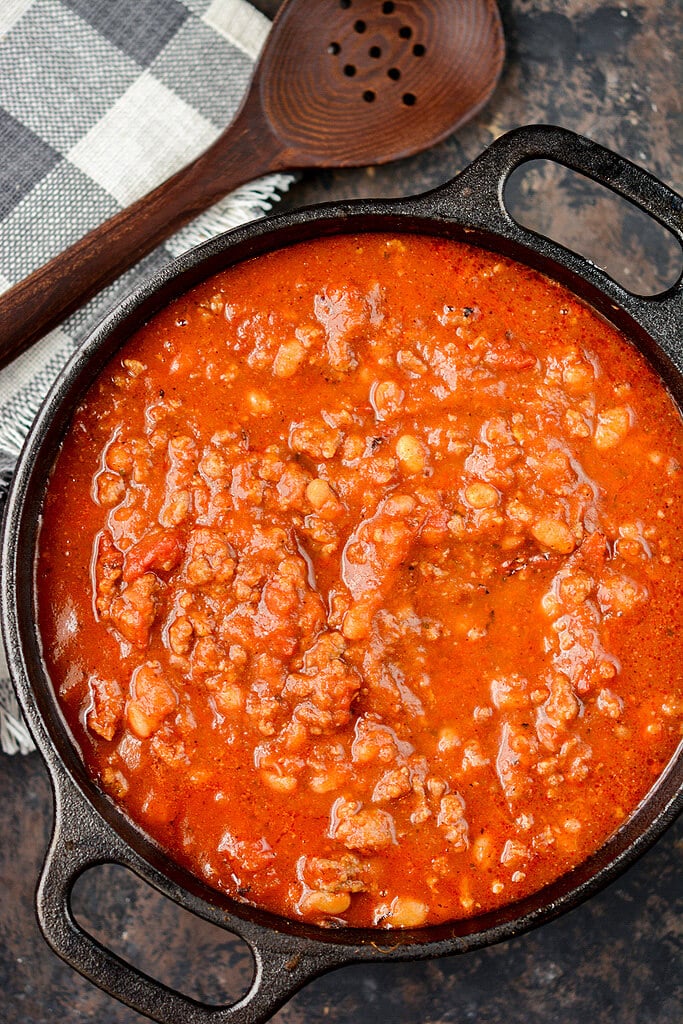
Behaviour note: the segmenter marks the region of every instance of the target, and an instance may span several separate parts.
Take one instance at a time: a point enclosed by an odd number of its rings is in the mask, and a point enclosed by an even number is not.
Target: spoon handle
[[[4,366],[164,240],[237,186],[280,167],[281,148],[268,129],[259,106],[248,99],[234,121],[202,155],[152,191],[105,222],[0,296],[0,368]]]

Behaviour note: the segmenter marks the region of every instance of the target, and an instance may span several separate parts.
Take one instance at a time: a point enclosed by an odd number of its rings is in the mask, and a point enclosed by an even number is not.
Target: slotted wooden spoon
[[[496,0],[290,0],[279,10],[252,79],[250,89],[233,122],[200,157],[144,197],[97,228],[0,297],[0,366],[4,365],[195,216],[241,184],[272,171],[310,167],[341,167],[383,163],[412,154],[439,142],[479,110],[490,97],[504,64],[504,39]]]

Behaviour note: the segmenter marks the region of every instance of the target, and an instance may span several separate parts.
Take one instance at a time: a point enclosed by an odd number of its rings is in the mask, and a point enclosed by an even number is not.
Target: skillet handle
[[[344,962],[339,956],[325,956],[324,947],[243,921],[230,918],[230,929],[247,942],[253,954],[255,969],[251,987],[244,997],[231,1006],[213,1006],[184,995],[155,980],[111,952],[81,928],[71,912],[71,894],[76,880],[87,868],[106,863],[121,863],[140,874],[139,867],[125,846],[94,813],[75,787],[69,786],[68,799],[62,800],[59,791],[56,797],[56,825],[38,885],[36,901],[39,924],[48,943],[59,956],[96,985],[133,1009],[163,1024],[264,1024],[297,991],[307,982]],[[217,915],[216,921],[224,923],[224,916]]]
[[[476,227],[495,232],[551,258],[559,254],[563,263],[621,303],[677,363],[681,363],[681,349],[671,341],[683,331],[683,275],[665,292],[652,296],[640,296],[626,290],[604,272],[579,255],[519,225],[511,216],[505,204],[504,191],[507,180],[516,168],[531,160],[549,159],[580,173],[632,202],[666,228],[683,244],[683,198],[647,171],[612,151],[582,136],[563,128],[547,125],[532,125],[513,130],[502,136],[460,174],[445,185],[427,194],[437,215],[457,218]]]

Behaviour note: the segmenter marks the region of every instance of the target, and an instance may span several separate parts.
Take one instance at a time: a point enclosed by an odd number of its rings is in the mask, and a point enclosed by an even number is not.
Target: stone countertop
[[[552,1024],[678,1024],[683,1018],[683,821],[679,821],[633,868],[591,901],[543,928],[477,953],[429,962],[348,967],[311,983],[276,1015],[277,1024],[348,1024],[372,1019],[376,1024]],[[344,197],[410,194],[439,184],[464,166],[501,132],[524,123],[550,122],[582,132],[642,165],[680,191],[683,186],[683,132],[679,103],[683,82],[683,10],[678,0],[646,0],[617,4],[588,0],[501,0],[508,50],[506,69],[491,102],[474,121],[431,151],[383,168],[305,173],[282,202],[284,208]],[[0,992],[0,1024],[47,1024],[57,1017],[69,1024],[138,1024],[144,1019],[89,984],[54,956],[40,936],[33,909],[33,893],[52,824],[52,801],[47,774],[37,753],[24,758],[0,755]],[[249,961],[241,944],[181,912],[119,867],[96,870],[76,887],[75,910],[94,933],[158,977],[207,999],[236,998],[249,978]],[[654,290],[674,279],[681,257],[676,245],[633,209],[554,165],[538,164],[509,184],[511,210],[525,223],[583,252],[633,289]],[[258,0],[257,7],[273,16],[278,0]]]

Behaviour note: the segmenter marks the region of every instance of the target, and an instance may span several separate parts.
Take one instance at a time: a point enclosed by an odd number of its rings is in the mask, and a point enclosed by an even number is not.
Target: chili
[[[680,529],[683,428],[677,407],[645,360],[617,330],[565,288],[520,264],[478,248],[434,237],[365,235],[311,241],[232,267],[177,299],[127,342],[100,375],[75,414],[47,488],[37,563],[39,615],[45,658],[72,733],[97,783],[172,857],[218,890],[285,915],[324,924],[407,927],[473,915],[534,892],[596,850],[629,816],[675,752],[683,723]]]

